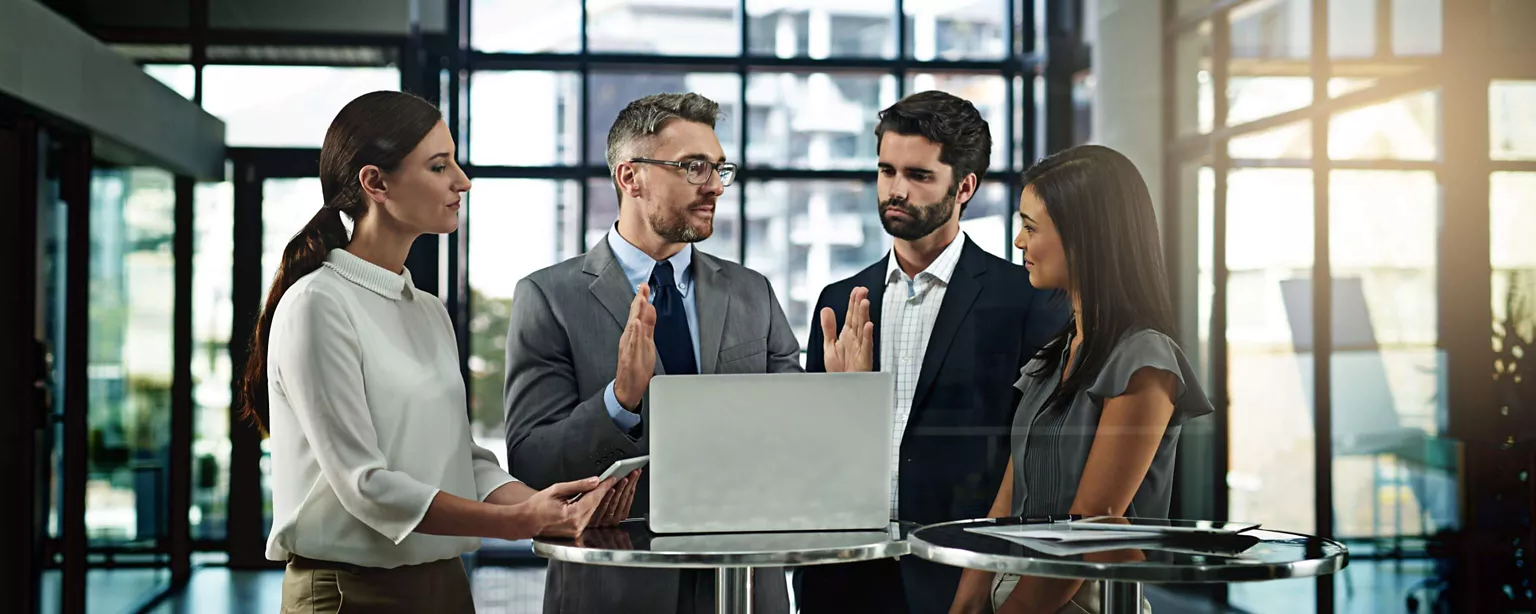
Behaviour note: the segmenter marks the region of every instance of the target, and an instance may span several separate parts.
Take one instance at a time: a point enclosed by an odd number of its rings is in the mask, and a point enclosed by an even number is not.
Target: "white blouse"
[[[270,560],[286,560],[290,555],[389,569],[453,557],[478,549],[480,538],[413,534],[438,491],[478,501],[513,479],[500,466],[494,454],[473,443],[454,335],[445,307],[437,297],[414,288],[409,273],[394,274],[341,249],[333,249],[321,268],[297,281],[283,296],[272,320],[267,357],[272,461],[273,525],[265,553]]]

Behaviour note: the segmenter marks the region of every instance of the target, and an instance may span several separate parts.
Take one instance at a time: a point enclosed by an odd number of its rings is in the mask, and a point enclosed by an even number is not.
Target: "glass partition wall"
[[[26,612],[135,611],[189,577],[188,464],[180,454],[188,450],[190,384],[185,374],[187,336],[177,320],[186,312],[192,180],[156,166],[73,124],[0,95],[0,196],[7,212],[4,244],[19,248],[9,253],[22,274],[9,299],[16,317],[3,319],[7,343],[21,338],[26,347],[7,347],[6,394],[8,452],[24,458],[23,469],[6,472],[25,500],[14,530],[27,532],[25,543],[7,548],[18,584],[6,589],[12,606]],[[23,391],[8,387],[24,379]]]
[[[1417,604],[1444,599],[1445,553],[1463,547],[1487,555],[1460,595],[1483,608],[1529,609],[1529,483],[1528,417],[1536,405],[1516,366],[1532,340],[1528,251],[1518,239],[1536,164],[1530,148],[1536,126],[1529,48],[1498,23],[1523,17],[1507,3],[1478,0],[1260,0],[1216,2],[1164,0],[1165,130],[1170,253],[1189,254],[1171,265],[1176,276],[1196,277],[1178,303],[1199,322],[1200,355],[1217,408],[1218,448],[1209,477],[1216,516],[1344,539],[1354,561],[1396,560],[1404,592]],[[1253,612],[1358,610],[1378,597],[1341,573],[1337,577],[1232,586],[1224,595],[1232,605]]]

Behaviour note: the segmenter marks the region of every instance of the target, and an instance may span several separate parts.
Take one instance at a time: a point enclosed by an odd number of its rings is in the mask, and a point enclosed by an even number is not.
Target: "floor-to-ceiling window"
[[[228,538],[228,496],[229,492],[231,382],[236,371],[228,350],[231,339],[232,311],[232,231],[233,223],[232,196],[229,183],[206,183],[196,187],[192,315],[193,345],[191,371],[193,379],[194,433],[190,458],[192,463],[192,489],[189,519],[193,539],[206,544],[222,542]]]
[[[1198,312],[1200,351],[1225,438],[1211,478],[1226,517],[1344,539],[1356,560],[1406,559],[1415,603],[1432,601],[1445,577],[1430,553],[1474,522],[1469,515],[1482,495],[1466,481],[1465,455],[1492,444],[1470,435],[1486,411],[1476,389],[1505,363],[1492,361],[1488,339],[1511,360],[1529,347],[1531,315],[1524,309],[1532,260],[1519,238],[1527,221],[1536,102],[1520,65],[1518,50],[1486,39],[1508,4],[1483,0],[1257,0],[1221,2],[1164,1],[1169,145],[1168,197],[1175,215],[1193,217],[1194,235],[1169,234],[1170,240],[1195,244],[1192,261],[1174,263],[1197,276],[1182,307]],[[1227,592],[1233,605],[1255,612],[1370,609],[1378,593],[1341,574],[1335,578],[1234,586]],[[1492,305],[1466,289],[1468,280],[1492,269]],[[1503,409],[1529,412],[1530,397],[1513,393]],[[1513,603],[1531,603],[1518,582],[1508,587]],[[1511,571],[1521,562],[1518,546],[1506,553]]]
[[[603,156],[607,131],[618,111],[635,98],[654,93],[693,91],[722,105],[716,132],[728,158],[743,165],[739,181],[722,195],[713,236],[698,247],[720,257],[741,262],[768,276],[802,345],[808,336],[811,309],[822,288],[877,261],[891,245],[874,214],[875,115],[905,94],[937,88],[971,100],[991,125],[994,150],[987,180],[965,213],[962,228],[983,248],[1009,258],[1017,172],[1047,149],[1072,143],[1046,143],[1033,123],[1045,121],[1045,88],[1075,89],[1073,81],[1038,78],[1036,19],[1082,5],[1077,2],[1020,2],[1009,0],[832,2],[744,0],[674,3],[645,0],[597,3],[557,2],[532,15],[513,0],[468,0],[467,139],[463,139],[475,184],[466,212],[471,403],[476,435],[494,450],[502,445],[504,335],[515,283],[522,275],[581,253],[604,236],[617,217],[617,202]],[[1072,107],[1048,110],[1071,123]]]
[[[168,540],[174,274],[173,236],[175,196],[172,174],[157,169],[100,167],[93,171],[90,188],[90,265],[87,376],[87,476],[85,484],[85,526],[90,550],[119,563],[162,561]],[[86,601],[88,609],[110,611],[131,607],[166,586],[170,571],[152,568],[145,573],[115,576],[119,591],[90,590]]]

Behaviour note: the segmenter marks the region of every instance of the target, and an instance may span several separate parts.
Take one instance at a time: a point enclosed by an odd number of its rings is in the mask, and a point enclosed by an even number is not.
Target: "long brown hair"
[[[268,420],[267,348],[272,320],[283,294],[301,278],[320,268],[330,250],[348,245],[349,236],[341,218],[342,213],[356,221],[369,211],[358,179],[362,169],[371,164],[386,173],[394,171],[441,119],[441,111],[420,98],[400,92],[380,91],[360,96],[342,108],[327,130],[319,160],[319,174],[324,202],[319,211],[287,244],[252,338],[239,392],[240,418],[253,421],[265,433]]]
[[[1155,216],[1148,187],[1134,164],[1120,152],[1103,146],[1086,145],[1069,148],[1041,160],[1023,174],[1023,184],[1040,198],[1060,235],[1069,274],[1070,292],[1080,298],[1083,338],[1078,364],[1045,403],[1068,403],[1099,375],[1116,343],[1125,335],[1147,329],[1176,337],[1175,324]],[[1031,374],[1038,376],[1059,371],[1063,353],[1077,324],[1069,320],[1061,331],[1036,354],[1041,361]]]

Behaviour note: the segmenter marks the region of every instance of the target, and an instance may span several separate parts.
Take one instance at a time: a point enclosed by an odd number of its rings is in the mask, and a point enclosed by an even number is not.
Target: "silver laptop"
[[[654,533],[699,533],[854,530],[884,530],[890,515],[893,373],[854,373],[850,374],[786,374],[657,376],[650,382],[647,415],[650,498],[648,524]]]

